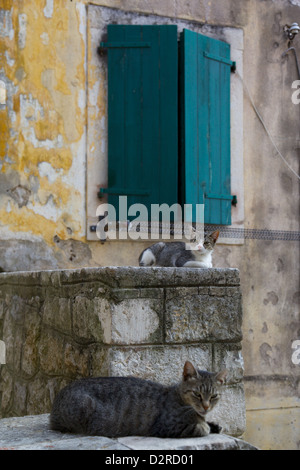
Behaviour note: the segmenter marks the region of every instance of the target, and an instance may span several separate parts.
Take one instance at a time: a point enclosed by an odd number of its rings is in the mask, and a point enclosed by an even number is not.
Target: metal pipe
[[[300,69],[298,60],[296,51],[295,47],[291,46],[293,47],[289,47],[282,55],[283,58],[288,52],[292,50],[294,53],[297,67],[299,79],[300,79]]]

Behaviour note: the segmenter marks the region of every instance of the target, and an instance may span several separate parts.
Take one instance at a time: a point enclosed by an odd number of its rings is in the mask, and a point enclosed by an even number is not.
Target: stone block
[[[27,408],[26,410],[27,391],[26,382],[24,381],[19,377],[18,378],[14,380],[13,389],[13,395],[18,397],[18,399],[15,404],[15,412],[18,416],[22,416],[26,414]]]
[[[244,363],[240,344],[222,343],[213,344],[213,369],[216,371],[226,369],[227,371],[226,383],[231,384],[239,383],[243,381],[244,367]]]
[[[61,296],[53,295],[49,295],[49,291],[43,306],[42,311],[43,322],[54,328],[58,329],[67,333],[71,334],[72,325],[71,312],[71,301],[69,298],[65,298]]]
[[[245,403],[244,390],[243,386],[240,382],[239,384],[227,386],[223,386],[221,398],[216,406],[209,414],[209,420],[218,422],[223,427],[222,432],[235,436],[241,436],[245,430],[246,424],[246,413],[244,403]]]
[[[4,306],[5,302],[3,298],[0,297],[0,323],[3,320],[4,316]]]
[[[106,316],[110,314],[109,303],[104,299],[99,298],[91,299],[83,295],[75,297],[72,302],[72,322],[73,334],[79,341],[96,341],[103,342],[105,334],[103,330],[103,322],[100,321]]]
[[[13,378],[11,374],[7,371],[7,369],[2,366],[0,366],[1,377],[0,384],[0,396],[1,400],[0,417],[8,416],[8,410],[11,408],[14,396],[13,393]]]
[[[126,299],[112,306],[111,311],[111,344],[118,344],[160,343],[161,343],[163,338],[163,321],[162,316],[163,308],[163,304],[160,299],[136,298],[131,299]]]
[[[183,367],[186,360],[190,360],[197,367],[201,369],[208,370],[212,369],[212,360],[211,345],[207,344],[199,345],[171,345],[153,346],[112,348],[110,352],[110,376],[132,375],[166,384],[176,383],[182,379]]]
[[[41,335],[39,342],[39,347],[40,367],[42,372],[48,375],[64,375],[64,351],[65,345],[64,340],[56,331],[50,330],[44,330]]]
[[[39,339],[41,331],[41,317],[40,312],[36,311],[32,311],[30,315],[26,315],[24,321],[23,334],[23,338],[21,349],[20,366],[22,371],[28,376],[32,376],[37,373],[39,366],[39,354],[38,347]]]
[[[177,289],[166,289],[166,342],[204,341],[227,342],[236,342],[240,341],[242,337],[241,324],[242,320],[241,299],[240,295],[230,296],[226,295],[226,291],[222,288],[220,295],[216,295],[217,288],[214,289],[214,295],[198,295],[193,288]]]

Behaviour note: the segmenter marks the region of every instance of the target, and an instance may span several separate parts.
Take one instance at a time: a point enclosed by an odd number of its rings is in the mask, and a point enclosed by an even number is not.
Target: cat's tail
[[[155,266],[158,261],[160,255],[166,244],[163,242],[158,242],[145,249],[140,255],[139,258],[139,265],[142,266]]]
[[[155,256],[151,249],[150,248],[146,248],[141,254],[139,258],[139,266],[143,267],[147,266],[151,266],[155,264],[156,260]]]

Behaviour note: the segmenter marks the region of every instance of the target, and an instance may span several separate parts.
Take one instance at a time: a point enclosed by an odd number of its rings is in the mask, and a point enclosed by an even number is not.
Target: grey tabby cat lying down
[[[210,268],[212,267],[212,255],[215,244],[219,236],[219,231],[217,230],[210,234],[206,235],[203,242],[200,241],[188,244],[184,242],[159,242],[152,245],[141,253],[139,259],[139,265],[142,266],[178,267],[187,267]]]
[[[62,432],[79,433],[112,437],[134,435],[178,438],[183,437],[201,437],[213,433],[219,433],[222,428],[217,424],[205,420],[207,414],[218,402],[220,394],[219,388],[226,378],[226,370],[219,373],[214,373],[198,370],[188,361],[184,365],[182,381],[176,385],[166,386],[146,380],[133,377],[106,377],[81,379],[72,383],[60,391],[55,399],[50,417],[50,428]]]

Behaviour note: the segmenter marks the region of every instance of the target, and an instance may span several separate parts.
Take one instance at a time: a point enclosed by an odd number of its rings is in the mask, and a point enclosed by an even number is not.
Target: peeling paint
[[[0,80],[0,105],[5,105],[6,103],[6,85],[4,81]]]
[[[10,10],[6,9],[1,9],[0,12],[0,36],[9,38],[9,40],[13,40],[14,36],[14,31],[12,23],[12,13]]]
[[[49,43],[49,35],[45,32],[40,35],[40,37],[42,42],[46,47]]]
[[[44,9],[43,8],[44,16],[47,18],[52,18],[53,12],[53,0],[46,0],[46,5]]]
[[[2,137],[0,143],[0,173],[9,176],[15,172],[20,176],[3,193],[0,189],[0,226],[12,231],[16,236],[37,235],[53,246],[53,237],[57,234],[63,239],[73,236],[80,240],[84,235],[85,200],[84,196],[85,182],[85,115],[86,101],[85,82],[86,58],[85,60],[86,21],[85,2],[78,4],[70,2],[64,3],[63,8],[58,4],[56,9],[53,0],[29,0],[17,2],[5,0],[0,9],[0,52],[5,59],[0,74],[0,78],[6,86],[6,101],[2,91],[0,110],[0,131]]]
[[[7,191],[9,192],[7,193],[12,196],[12,197],[16,202],[20,208],[26,205],[27,205],[31,192],[27,187],[20,185],[19,185]]]
[[[38,167],[39,175],[42,177],[47,177],[49,182],[50,183],[54,183],[58,177],[58,176],[62,174],[62,169],[54,169],[49,162],[40,162],[39,164],[38,162]]]
[[[19,26],[18,41],[19,47],[20,49],[24,49],[26,44],[27,24],[27,15],[24,13],[23,13],[19,15]]]
[[[60,209],[56,203],[52,194],[48,194],[48,196],[42,205],[33,203],[30,203],[26,206],[36,214],[43,216],[47,215],[47,219],[52,221],[57,222],[60,216],[61,216],[62,210]]]
[[[7,64],[11,67],[15,64],[15,60],[13,59],[11,59],[11,58],[8,51],[5,51],[5,57],[7,61]]]

